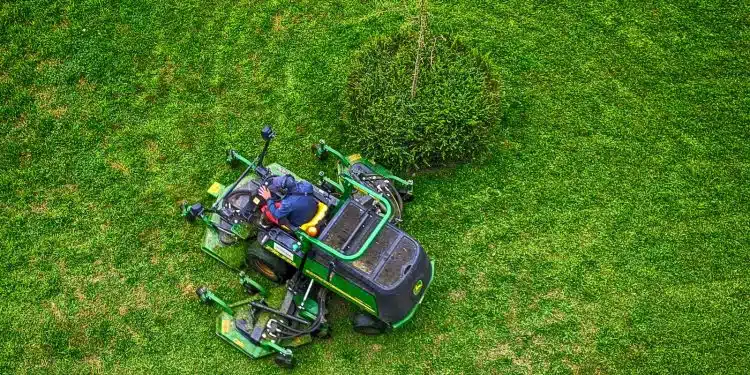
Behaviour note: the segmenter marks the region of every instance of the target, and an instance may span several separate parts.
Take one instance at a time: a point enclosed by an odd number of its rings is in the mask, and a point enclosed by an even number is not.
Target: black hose
[[[272,314],[303,324],[309,324],[309,322],[302,319],[285,313],[281,311],[276,310],[263,304],[253,301],[249,303],[252,306],[259,309],[264,310]]]
[[[388,184],[387,187],[391,196],[395,197],[398,214],[397,219],[400,220],[403,214],[403,202],[399,194],[392,184]]]
[[[391,190],[392,195],[394,195],[397,199],[399,207],[399,211],[400,215],[403,215],[403,209],[404,203],[403,205],[403,200],[400,195],[400,194],[396,188],[391,184],[389,187]]]
[[[401,219],[403,210],[403,203],[398,193],[390,183],[385,185],[369,185],[373,190],[378,190],[391,204],[395,211],[392,217],[392,221],[397,221]],[[377,205],[381,208],[381,211],[386,212],[384,205],[380,201],[373,199]],[[395,198],[389,200],[388,195]],[[384,190],[387,195],[383,194]],[[385,190],[381,187],[385,186]]]
[[[318,291],[318,314],[315,320],[311,324],[310,328],[302,330],[297,330],[293,328],[287,326],[282,323],[278,323],[283,327],[295,331],[295,333],[291,334],[288,332],[282,332],[285,336],[278,336],[279,339],[290,339],[301,336],[306,334],[310,334],[319,329],[321,325],[324,318],[325,313],[326,309],[326,300],[327,290],[322,288]]]
[[[277,322],[277,325],[294,333],[297,334],[303,333],[303,331],[301,330],[296,329],[286,325],[280,322]]]
[[[392,201],[396,207],[397,213],[394,217],[400,219],[403,214],[403,201],[400,195],[397,190],[393,184],[393,181],[384,176],[379,175],[375,174],[369,174],[365,175],[361,173],[353,175],[353,176],[357,182],[364,184],[374,190],[379,190],[378,188],[383,185],[376,184],[376,181],[387,181],[386,188],[389,194],[395,198],[395,202]],[[375,179],[364,179],[367,177],[373,177],[375,176],[380,177]],[[385,212],[385,206],[384,208],[381,203],[381,209]]]
[[[283,323],[277,323],[287,329],[294,331],[291,335],[287,332],[282,332],[288,336],[279,336],[280,339],[289,339],[301,336],[312,333],[320,327],[322,318],[321,319],[322,314],[319,314],[313,322],[310,328],[305,330],[297,330],[282,324]]]

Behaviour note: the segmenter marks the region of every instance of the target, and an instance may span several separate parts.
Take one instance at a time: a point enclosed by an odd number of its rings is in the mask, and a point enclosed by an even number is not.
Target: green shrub
[[[400,170],[430,166],[438,166],[470,159],[488,146],[500,115],[499,83],[492,76],[488,66],[479,55],[469,50],[456,40],[443,37],[430,37],[425,40],[415,94],[412,98],[412,82],[417,51],[417,34],[400,33],[393,37],[377,39],[357,55],[353,71],[349,77],[342,138],[348,148],[355,149],[389,167]]]

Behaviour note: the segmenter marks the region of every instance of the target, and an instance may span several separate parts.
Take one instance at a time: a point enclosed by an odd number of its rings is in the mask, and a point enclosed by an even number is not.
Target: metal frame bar
[[[351,190],[354,186],[359,190],[364,192],[383,203],[386,208],[386,212],[377,225],[356,253],[349,255],[345,255],[340,249],[336,249],[321,241],[314,237],[308,235],[306,232],[299,230],[296,233],[302,241],[302,246],[305,252],[309,250],[310,244],[313,244],[340,260],[347,261],[353,261],[363,256],[366,251],[375,239],[382,229],[389,221],[392,215],[392,208],[389,201],[380,195],[376,193],[367,187],[359,183],[346,174],[341,174],[346,192],[344,193],[345,197],[341,199],[346,200],[347,192],[351,195]]]

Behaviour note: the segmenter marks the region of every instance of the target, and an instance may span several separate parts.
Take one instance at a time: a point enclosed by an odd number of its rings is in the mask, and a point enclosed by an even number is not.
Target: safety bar
[[[306,241],[315,245],[322,249],[331,255],[341,260],[348,261],[353,261],[361,257],[369,247],[383,228],[388,222],[392,215],[392,208],[390,202],[379,194],[376,193],[367,187],[359,183],[346,174],[341,177],[348,183],[384,204],[386,208],[386,212],[373,231],[356,253],[349,255],[345,255],[340,249],[335,249],[314,237],[310,236],[304,231],[300,230],[296,232],[298,236]]]

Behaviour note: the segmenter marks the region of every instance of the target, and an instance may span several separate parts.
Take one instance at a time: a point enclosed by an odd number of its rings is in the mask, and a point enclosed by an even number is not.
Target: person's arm
[[[272,197],[272,195],[266,186],[261,186],[259,190],[259,195],[266,200],[266,209],[277,221],[284,218],[292,212],[293,208],[289,200],[282,200],[279,208],[276,207],[276,201]]]
[[[278,220],[282,219],[289,215],[293,210],[292,206],[288,200],[282,200],[279,208],[276,207],[274,200],[269,200],[267,205],[268,209],[273,216]]]

